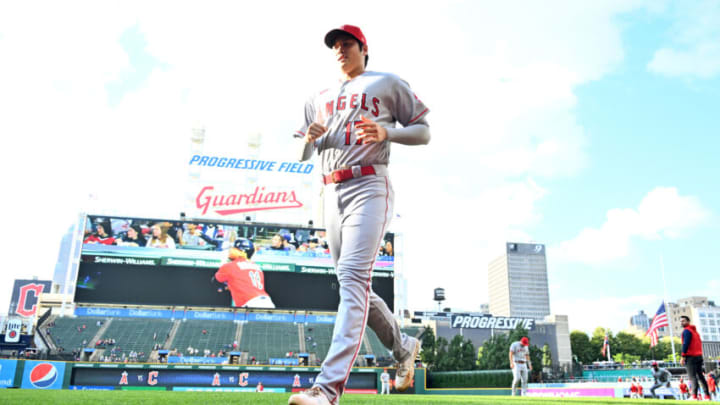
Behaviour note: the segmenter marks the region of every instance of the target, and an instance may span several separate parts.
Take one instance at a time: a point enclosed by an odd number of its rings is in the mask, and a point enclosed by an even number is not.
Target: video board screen
[[[215,223],[138,218],[88,216],[78,273],[75,301],[81,303],[194,306],[336,311],[339,300],[338,283],[324,233],[321,229],[262,224]],[[373,289],[393,309],[394,287],[394,234],[387,233],[378,249],[372,280]],[[236,258],[238,252],[251,259]]]

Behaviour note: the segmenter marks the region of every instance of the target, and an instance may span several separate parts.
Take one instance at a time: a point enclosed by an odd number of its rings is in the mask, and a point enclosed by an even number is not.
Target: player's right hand
[[[316,122],[312,122],[308,128],[306,133],[305,140],[306,143],[312,143],[318,138],[327,132],[327,128],[323,125]]]

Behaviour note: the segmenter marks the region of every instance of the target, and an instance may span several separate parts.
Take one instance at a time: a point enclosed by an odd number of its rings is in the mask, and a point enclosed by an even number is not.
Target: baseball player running
[[[330,251],[335,265],[339,284],[340,301],[330,349],[312,388],[289,398],[290,405],[316,405],[337,404],[344,391],[345,385],[360,348],[366,325],[371,327],[398,362],[395,384],[397,391],[406,391],[414,378],[414,362],[420,347],[419,341],[402,333],[387,305],[371,288],[371,276],[375,258],[393,214],[394,195],[388,169],[391,142],[409,145],[427,144],[431,138],[426,117],[429,110],[415,95],[406,82],[391,74],[366,71],[368,44],[360,27],[344,25],[325,34],[325,44],[331,49],[341,72],[341,79],[328,88],[316,94],[306,103],[304,123],[294,137],[303,139],[301,161],[309,159],[316,150],[319,155],[323,172],[325,220]],[[394,128],[398,122],[402,127]]]
[[[526,337],[522,337],[520,341],[517,341],[511,344],[509,354],[510,367],[513,371],[512,396],[515,396],[516,392],[516,386],[519,380],[521,383],[521,395],[524,396],[526,395],[528,379],[528,371],[532,369],[529,353],[529,339]]]

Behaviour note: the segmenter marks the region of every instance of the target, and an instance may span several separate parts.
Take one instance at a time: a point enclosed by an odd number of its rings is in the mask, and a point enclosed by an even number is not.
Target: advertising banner
[[[260,382],[267,388],[307,389],[312,386],[317,375],[317,371],[289,370],[284,367],[275,367],[279,370],[231,370],[217,369],[212,366],[199,366],[213,369],[191,369],[161,368],[139,369],[76,368],[72,369],[71,385],[84,386],[154,387],[195,387],[238,388],[254,388]],[[377,374],[373,371],[364,373],[360,372],[351,372],[347,387],[351,389],[377,389]]]
[[[533,330],[534,326],[534,319],[530,318],[504,317],[497,317],[490,315],[475,315],[453,314],[451,317],[451,326],[454,328],[487,329],[505,329],[510,330],[514,329],[518,326],[522,326],[525,330]]]
[[[229,358],[225,357],[212,357],[190,356],[168,356],[167,361],[168,364],[182,364],[186,363],[199,364],[225,364],[229,363]]]
[[[17,360],[0,359],[0,388],[6,388],[14,386],[14,381],[17,365]]]
[[[20,337],[22,328],[22,319],[17,317],[9,317],[7,320],[5,337],[4,339],[5,343],[17,343],[20,341]]]
[[[37,310],[37,305],[38,299],[41,293],[51,291],[52,282],[48,280],[36,280],[16,279],[14,282],[8,314],[11,316],[34,317]]]
[[[66,363],[62,362],[25,361],[25,363],[21,387],[25,389],[62,389],[63,380]]]
[[[572,387],[569,386],[564,388],[528,388],[526,396],[539,397],[569,398],[578,397],[615,397],[615,388],[594,388]]]
[[[287,156],[273,156],[272,152],[260,154],[252,144],[254,150],[243,154],[214,153],[210,152],[192,154],[188,160],[189,177],[186,193],[188,198],[184,208],[188,216],[195,219],[244,220],[248,215],[256,221],[303,224],[317,215],[312,208],[319,198],[321,173],[312,163],[300,163],[287,160]]]

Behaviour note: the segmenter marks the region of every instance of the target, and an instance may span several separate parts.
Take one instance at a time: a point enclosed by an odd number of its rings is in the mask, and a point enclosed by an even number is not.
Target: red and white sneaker
[[[396,390],[400,392],[406,391],[410,386],[414,378],[415,366],[415,362],[421,347],[421,344],[419,340],[415,339],[415,346],[413,351],[409,357],[404,361],[398,364],[396,373],[395,384]]]
[[[690,400],[697,400],[699,399],[697,395],[691,395],[690,398]]]
[[[289,398],[288,405],[330,405],[330,402],[326,396],[319,387],[315,386],[298,394],[293,395]]]
[[[704,400],[711,401],[712,399],[712,397],[711,396],[706,394],[705,396],[704,394]]]

